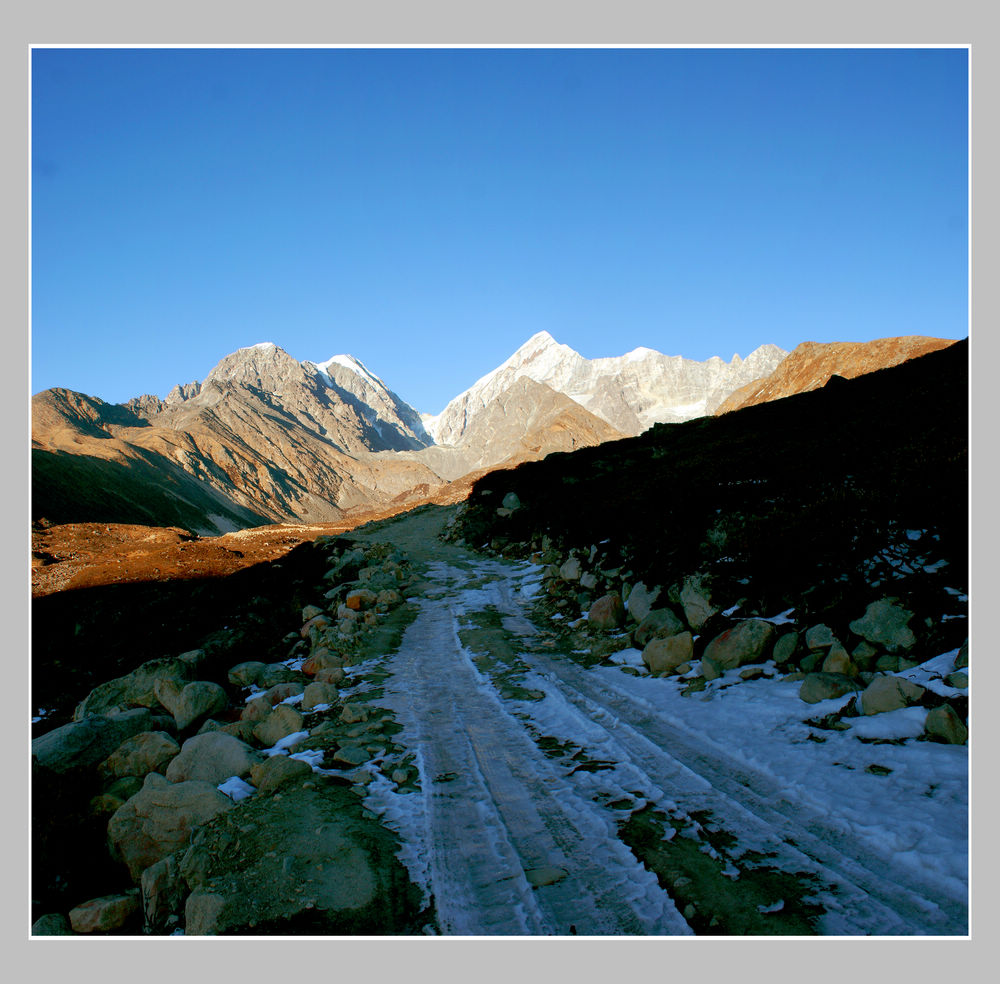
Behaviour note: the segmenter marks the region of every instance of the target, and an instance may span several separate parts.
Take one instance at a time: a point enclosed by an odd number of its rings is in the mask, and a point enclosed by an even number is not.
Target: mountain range
[[[179,527],[207,535],[273,522],[331,522],[369,510],[465,496],[472,479],[488,470],[640,434],[656,423],[676,423],[734,408],[739,402],[767,400],[821,384],[831,376],[871,371],[953,343],[949,340],[916,337],[834,346],[805,343],[790,354],[774,345],[763,345],[744,359],[696,361],[639,348],[619,357],[589,360],[543,331],[529,339],[508,360],[450,401],[440,415],[419,414],[355,357],[340,354],[321,362],[300,362],[270,341],[242,348],[222,359],[202,381],[175,386],[165,399],[145,394],[118,405],[58,387],[38,394],[32,400],[33,519],[50,522],[117,522]],[[795,370],[786,378],[777,375],[786,364]]]

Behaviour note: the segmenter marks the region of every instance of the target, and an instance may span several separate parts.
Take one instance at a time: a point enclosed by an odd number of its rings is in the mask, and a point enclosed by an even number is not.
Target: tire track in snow
[[[422,842],[415,850],[424,855],[441,930],[454,935],[567,935],[690,934],[690,930],[663,889],[620,840],[602,808],[578,794],[556,770],[472,664],[458,637],[458,616],[464,609],[446,594],[420,602],[420,613],[405,633],[398,653],[384,663],[390,673],[381,704],[392,709],[403,729],[396,739],[417,751],[424,800]],[[431,573],[436,582],[455,584],[461,573],[436,564]],[[494,590],[486,591],[491,604],[500,599]]]

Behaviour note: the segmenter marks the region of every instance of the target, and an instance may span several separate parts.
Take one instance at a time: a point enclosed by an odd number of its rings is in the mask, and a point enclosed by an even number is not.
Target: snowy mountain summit
[[[472,420],[520,378],[526,377],[568,397],[624,434],[636,435],[658,422],[678,422],[709,414],[732,392],[772,372],[788,353],[773,344],[759,347],[744,360],[735,354],[729,364],[716,356],[703,363],[641,347],[619,357],[587,359],[543,330],[530,338],[510,358],[451,401],[438,416],[423,416],[424,426],[437,444],[458,445]]]

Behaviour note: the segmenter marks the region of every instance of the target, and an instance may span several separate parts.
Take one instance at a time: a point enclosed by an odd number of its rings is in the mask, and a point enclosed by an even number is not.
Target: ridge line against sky
[[[911,333],[958,339],[968,334],[968,51],[962,48],[662,49],[355,49],[33,49],[32,56],[32,392],[59,385],[114,402],[204,377],[223,356],[266,338],[304,362],[349,352],[421,412],[435,412],[543,329],[587,358],[616,356],[640,346],[701,361],[775,344],[789,351],[802,341],[857,341]]]

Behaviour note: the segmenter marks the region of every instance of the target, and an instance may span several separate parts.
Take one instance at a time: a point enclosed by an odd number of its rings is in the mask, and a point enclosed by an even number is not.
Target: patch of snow
[[[766,905],[762,904],[757,906],[757,911],[763,914],[768,914],[778,912],[782,910],[785,904],[783,899],[780,899],[770,905]]]
[[[312,749],[289,754],[288,758],[304,762],[312,767],[314,771],[318,771],[324,757],[324,752],[320,749]]]
[[[906,533],[907,538],[911,541],[915,541],[919,540],[921,536],[927,532],[926,530],[907,530]]]
[[[297,694],[284,699],[279,703],[290,705],[296,705],[302,703],[305,694]]]
[[[609,655],[607,659],[613,663],[620,665],[627,665],[645,669],[645,665],[642,660],[642,655],[640,649],[628,648]]]
[[[741,606],[739,603],[720,613],[724,616],[728,617],[733,615]]]
[[[758,620],[768,622],[775,625],[794,624],[795,620],[789,617],[794,612],[794,608],[783,611],[774,617],[765,617]]]
[[[220,791],[231,798],[234,802],[238,802],[252,795],[257,791],[255,787],[246,782],[238,776],[232,776],[216,787]]]
[[[926,708],[917,706],[902,708],[873,715],[844,719],[850,726],[850,733],[863,738],[896,739],[917,738],[923,733],[925,720],[928,712]]]
[[[269,757],[280,754],[288,754],[288,749],[299,743],[310,736],[308,731],[300,731],[288,735],[281,739],[273,746],[269,749],[263,750],[262,754]]]
[[[950,563],[946,560],[942,559],[932,564],[923,566],[924,572],[930,574],[935,573]]]

